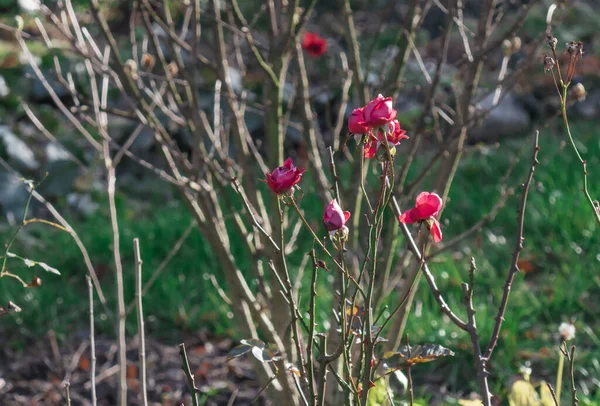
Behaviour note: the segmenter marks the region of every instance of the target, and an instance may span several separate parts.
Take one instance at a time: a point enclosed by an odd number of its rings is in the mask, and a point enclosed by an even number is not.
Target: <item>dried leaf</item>
[[[137,376],[137,368],[135,364],[129,363],[127,366],[126,375],[127,379],[135,379]]]
[[[262,362],[273,362],[282,359],[281,355],[276,346],[272,344],[267,345],[262,341],[254,339],[240,339],[241,345],[235,347],[228,353],[228,361],[232,359],[243,355],[249,352],[251,352],[255,358]]]
[[[88,357],[84,354],[82,354],[82,355],[79,359],[79,369],[86,372],[90,370],[90,361]]]
[[[227,361],[231,361],[230,360],[241,356],[249,352],[253,347],[251,346],[242,344],[237,346],[230,350],[228,354]]]
[[[383,366],[388,370],[395,370],[411,366],[415,364],[430,362],[445,356],[454,356],[454,352],[440,345],[427,343],[429,344],[419,345],[410,348],[410,358],[408,355],[409,351],[407,346],[403,346],[398,352],[387,352],[383,354]]]
[[[526,274],[529,273],[533,272],[536,268],[534,264],[528,260],[524,258],[520,258],[517,263],[518,268]]]
[[[259,357],[256,358],[264,362],[272,362],[277,361],[282,359],[282,358],[281,354],[277,348],[275,344],[269,344],[261,353],[260,359]]]
[[[483,406],[483,404],[481,400],[471,400],[461,399],[457,401],[459,405],[468,406]]]

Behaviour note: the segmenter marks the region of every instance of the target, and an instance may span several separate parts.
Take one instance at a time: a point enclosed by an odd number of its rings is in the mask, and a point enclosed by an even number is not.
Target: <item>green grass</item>
[[[561,321],[573,318],[577,327],[578,379],[588,389],[580,391],[583,404],[595,404],[600,373],[598,349],[600,328],[596,315],[600,309],[600,279],[596,273],[600,258],[599,231],[581,192],[581,168],[570,149],[560,150],[561,136],[544,129],[540,141],[540,157],[528,203],[523,257],[536,268],[532,273],[516,276],[500,340],[490,368],[493,393],[504,394],[511,376],[517,374],[521,365],[531,365],[534,378],[554,383],[558,349],[557,329]],[[492,207],[499,193],[497,184],[515,155],[526,141],[526,151],[508,183],[518,190],[492,224],[453,253],[440,257],[431,267],[449,305],[464,317],[460,288],[460,282],[466,280],[470,255],[474,256],[477,264],[475,303],[482,342],[486,343],[490,334],[514,246],[519,185],[524,179],[530,160],[529,139],[506,141],[498,150],[473,151],[467,154],[459,168],[445,209],[443,225],[445,237],[450,238],[471,225]],[[67,338],[74,332],[85,333],[87,308],[86,272],[80,252],[67,234],[37,224],[26,231],[41,244],[33,247],[19,240],[12,251],[61,269],[61,277],[35,271],[43,280],[43,287],[25,290],[15,281],[5,278],[0,283],[0,301],[13,300],[24,309],[19,315],[3,319],[0,328],[14,347],[26,346],[25,336],[35,340],[48,329],[54,329],[60,338]],[[148,334],[169,341],[203,328],[217,335],[237,336],[229,311],[204,275],[212,272],[223,283],[218,261],[198,232],[194,230],[181,250],[144,299]],[[150,276],[191,221],[185,206],[179,200],[164,204],[146,204],[142,208],[119,193],[118,204],[127,300],[133,299],[133,263],[132,238],[140,237],[145,279]],[[469,338],[441,316],[423,280],[415,301],[420,311],[412,314],[407,327],[412,342],[435,342],[455,350],[456,358],[416,367],[413,373],[418,395],[423,383],[442,379],[454,391],[478,390],[473,379],[472,359]],[[107,269],[101,281],[111,309],[115,308],[115,288],[111,247],[112,241],[107,208],[103,206],[93,217],[82,219],[63,209],[84,242],[96,267]],[[573,130],[589,163],[591,196],[600,196],[594,180],[600,169],[600,141],[595,135],[595,123],[576,123]],[[318,286],[321,322],[330,318],[331,278],[322,277]],[[319,204],[312,204],[310,185],[301,204],[318,228],[322,209]],[[305,232],[299,240],[300,245],[290,259],[292,272],[296,272],[304,254],[311,246]],[[111,334],[110,324],[96,301],[99,334]],[[8,263],[28,281],[34,273],[17,262]],[[232,236],[232,244],[237,257],[244,258],[240,236]],[[135,331],[135,317],[130,317],[128,327],[131,336]],[[249,267],[241,260],[242,272],[249,273]],[[402,147],[396,159],[402,160]]]

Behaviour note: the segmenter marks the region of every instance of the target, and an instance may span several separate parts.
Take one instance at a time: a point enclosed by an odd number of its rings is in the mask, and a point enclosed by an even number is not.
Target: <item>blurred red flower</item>
[[[326,52],[327,48],[327,40],[314,33],[310,32],[305,32],[302,42],[302,48],[308,52],[311,56],[316,57],[322,56]]]

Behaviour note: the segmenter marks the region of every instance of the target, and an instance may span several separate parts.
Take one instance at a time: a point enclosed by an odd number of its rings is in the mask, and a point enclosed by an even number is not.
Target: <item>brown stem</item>
[[[517,217],[517,223],[518,227],[515,250],[514,249],[511,265],[504,285],[503,294],[497,315],[495,318],[495,323],[493,332],[488,345],[483,356],[486,362],[488,362],[498,341],[502,324],[504,319],[504,314],[507,306],[511,288],[515,275],[519,270],[518,265],[519,255],[523,247],[523,235],[526,205],[529,190],[533,177],[535,167],[538,163],[539,143],[539,131],[536,131],[534,138],[534,148],[532,156],[532,161],[526,182],[522,184],[522,195]]]

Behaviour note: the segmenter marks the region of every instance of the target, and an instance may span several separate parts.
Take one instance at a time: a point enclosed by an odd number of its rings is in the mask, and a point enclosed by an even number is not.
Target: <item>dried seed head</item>
[[[521,37],[513,37],[511,41],[511,43],[513,47],[514,53],[519,52],[522,46],[522,42],[520,38]]]
[[[546,54],[543,59],[544,68],[545,72],[547,72],[551,71],[554,67],[555,66],[555,62],[553,58]]]
[[[152,54],[144,53],[141,59],[141,64],[144,69],[150,71],[152,70],[155,64],[155,58]]]
[[[512,45],[510,40],[506,39],[504,39],[502,43],[502,49],[504,56],[508,56],[512,55]]]
[[[568,341],[574,339],[576,332],[575,326],[573,324],[564,322],[560,324],[559,329],[559,333],[561,337],[564,341]]]
[[[172,62],[167,65],[168,70],[172,77],[173,76],[177,76],[178,72],[178,67],[176,63],[174,62]]]
[[[571,87],[570,92],[571,97],[576,100],[580,102],[585,100],[586,95],[586,91],[584,86],[582,83],[578,83]]]
[[[571,41],[567,43],[566,44],[566,51],[569,55],[574,56],[581,56],[583,53],[583,44],[581,41],[575,42],[576,41]]]
[[[550,34],[548,34],[547,37],[547,43],[551,49],[555,50],[558,42],[557,38],[556,38]]]
[[[34,275],[32,278],[32,281],[26,286],[32,288],[38,287],[42,285],[42,280],[38,277]]]
[[[124,69],[126,73],[130,75],[133,80],[137,80],[138,78],[138,68],[137,64],[134,60],[130,59],[129,59],[125,62],[124,67]]]
[[[511,39],[505,39],[502,43],[502,47],[503,53],[505,56],[509,56],[513,55],[518,52],[521,48],[522,44],[521,39],[518,37],[514,37]]]

